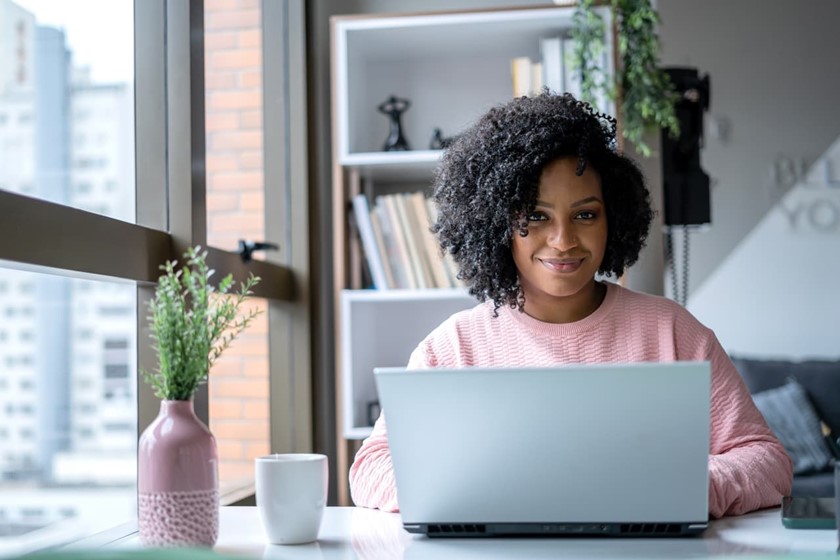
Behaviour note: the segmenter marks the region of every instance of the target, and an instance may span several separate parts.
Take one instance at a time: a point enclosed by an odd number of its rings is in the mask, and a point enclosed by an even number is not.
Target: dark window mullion
[[[3,218],[0,222],[0,259],[23,265],[56,269],[141,282],[154,282],[159,275],[158,264],[172,257],[169,235],[163,232],[59,204],[0,190],[0,206],[3,210]]]

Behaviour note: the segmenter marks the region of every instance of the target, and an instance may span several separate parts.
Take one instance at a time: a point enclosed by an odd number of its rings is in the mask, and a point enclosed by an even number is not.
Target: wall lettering
[[[780,190],[786,191],[793,187],[795,190],[781,200],[776,207],[781,212],[792,231],[797,232],[809,231],[826,234],[840,233],[840,178],[835,172],[835,166],[830,153],[809,167],[805,157],[799,158],[780,156],[773,162],[772,171],[775,187]]]
[[[819,233],[840,233],[840,200],[823,197],[819,197],[811,200],[785,201],[780,202],[777,208],[784,216],[791,230],[799,232],[809,229]]]
[[[829,157],[825,157],[819,161],[815,162],[810,170],[806,157],[797,158],[779,155],[774,161],[771,168],[771,173],[774,184],[779,190],[786,190],[798,184],[810,188],[833,188],[840,189],[840,179],[834,171],[835,164]]]

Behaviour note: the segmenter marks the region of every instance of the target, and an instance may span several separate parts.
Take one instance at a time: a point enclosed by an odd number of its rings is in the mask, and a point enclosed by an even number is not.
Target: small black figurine
[[[458,135],[447,137],[443,137],[441,129],[437,127],[433,129],[433,134],[430,143],[429,149],[432,150],[444,149],[450,146],[458,137]]]
[[[378,110],[390,117],[390,128],[389,135],[384,146],[384,151],[401,151],[410,150],[409,146],[402,133],[401,116],[411,105],[409,100],[401,98],[391,95],[386,101],[379,105]]]

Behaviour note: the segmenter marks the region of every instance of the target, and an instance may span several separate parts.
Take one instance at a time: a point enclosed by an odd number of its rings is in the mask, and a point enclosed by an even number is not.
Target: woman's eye
[[[527,221],[530,222],[542,221],[548,218],[541,212],[533,212],[527,216]]]
[[[586,220],[590,220],[594,219],[598,216],[595,212],[591,211],[583,211],[578,213],[576,216],[579,219]]]

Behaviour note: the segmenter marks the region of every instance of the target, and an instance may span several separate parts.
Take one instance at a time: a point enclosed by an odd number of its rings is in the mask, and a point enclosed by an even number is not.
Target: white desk
[[[300,560],[359,559],[367,560],[414,559],[492,559],[496,558],[539,559],[574,558],[624,559],[705,558],[745,555],[771,556],[791,553],[791,558],[836,555],[838,539],[836,530],[791,530],[782,527],[779,509],[766,510],[742,516],[713,521],[702,536],[676,539],[610,538],[589,539],[567,538],[515,539],[511,538],[431,539],[407,533],[402,529],[400,515],[359,508],[327,508],[317,543],[306,545],[282,546],[266,545],[256,507],[222,507],[221,512],[220,535],[214,551],[224,554],[253,558]],[[119,546],[140,546],[136,535],[121,542]]]

